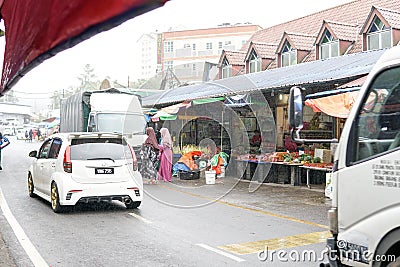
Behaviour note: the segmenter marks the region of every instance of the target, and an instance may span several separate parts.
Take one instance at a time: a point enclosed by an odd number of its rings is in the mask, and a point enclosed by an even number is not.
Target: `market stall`
[[[239,155],[236,159],[237,165],[237,174],[243,174],[243,179],[250,180],[254,180],[260,182],[287,183],[294,185],[299,185],[303,184],[302,179],[302,169],[307,170],[307,176],[306,185],[310,188],[310,170],[320,170],[327,171],[331,169],[333,164],[331,162],[330,154],[327,153],[328,150],[317,149],[313,151],[305,151],[308,153],[291,152],[278,152],[262,154],[258,155],[252,154]],[[316,151],[317,156],[314,155]]]

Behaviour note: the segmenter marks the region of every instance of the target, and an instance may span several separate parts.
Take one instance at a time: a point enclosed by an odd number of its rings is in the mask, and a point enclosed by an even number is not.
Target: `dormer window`
[[[320,58],[323,59],[339,56],[339,40],[335,40],[331,33],[330,33],[326,28],[322,37],[319,45],[320,53]]]
[[[222,67],[222,78],[225,78],[232,77],[232,67],[229,63],[226,58],[223,60]]]
[[[390,47],[392,46],[392,39],[391,32],[390,28],[386,27],[382,21],[377,17],[379,16],[375,16],[373,21],[371,24],[369,29],[367,33],[367,42],[368,50],[379,49]]]
[[[253,73],[261,71],[261,58],[259,58],[254,50],[252,50],[252,52],[249,58],[249,73]]]
[[[286,41],[283,47],[281,55],[282,63],[282,67],[293,65],[297,64],[297,54],[295,49],[293,49],[288,41]]]

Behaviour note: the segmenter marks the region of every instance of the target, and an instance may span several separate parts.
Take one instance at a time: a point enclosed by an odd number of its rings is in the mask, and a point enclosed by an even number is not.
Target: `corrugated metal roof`
[[[312,94],[307,95],[306,94],[305,99],[313,99],[323,97],[332,96],[330,95],[335,95],[343,93],[355,91],[359,91],[360,89],[360,87],[355,87],[351,88],[348,88],[331,90],[320,92]]]
[[[373,66],[386,49],[378,50],[369,51],[321,60],[303,63],[287,67],[268,70],[261,72],[247,74],[229,78],[199,84],[180,87],[169,90],[159,94],[143,98],[143,106],[147,107],[157,105],[162,105],[196,99],[210,97],[231,95],[259,90],[286,88],[296,85],[302,85],[327,82],[365,75],[369,73]]]

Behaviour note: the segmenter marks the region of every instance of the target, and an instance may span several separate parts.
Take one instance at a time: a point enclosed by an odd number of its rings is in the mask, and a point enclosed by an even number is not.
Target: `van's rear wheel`
[[[61,207],[60,202],[59,195],[57,185],[54,181],[51,186],[51,204],[52,210],[56,213],[58,213],[62,211],[62,205]]]

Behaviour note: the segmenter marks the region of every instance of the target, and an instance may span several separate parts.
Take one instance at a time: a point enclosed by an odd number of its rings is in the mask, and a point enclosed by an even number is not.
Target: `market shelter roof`
[[[143,99],[143,104],[145,107],[154,106],[159,106],[196,99],[221,96],[226,96],[250,92],[257,90],[273,90],[290,88],[295,85],[302,86],[329,82],[333,84],[336,81],[353,79],[368,74],[376,62],[386,49],[362,52],[321,60],[303,63],[282,68],[278,68],[255,73],[252,73],[194,85],[185,86],[171,89],[160,94],[150,96]]]
[[[0,94],[4,94],[8,90],[25,74],[40,63],[62,51],[75,45],[99,33],[110,29],[129,19],[163,5],[167,0],[94,0],[77,0],[59,1],[37,0],[0,0],[0,17],[4,20],[6,44],[0,90]]]

